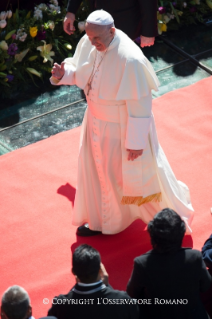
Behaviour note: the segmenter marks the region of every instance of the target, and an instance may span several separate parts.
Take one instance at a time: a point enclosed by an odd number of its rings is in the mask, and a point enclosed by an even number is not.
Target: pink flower
[[[14,34],[10,37],[14,40],[16,39],[16,34]]]
[[[37,39],[41,41],[41,40],[45,40],[46,38],[46,31],[38,31],[37,35]]]
[[[196,7],[192,7],[188,10],[192,13],[193,13],[197,11]]]
[[[160,14],[162,14],[166,13],[166,8],[164,7],[159,7],[158,10]]]

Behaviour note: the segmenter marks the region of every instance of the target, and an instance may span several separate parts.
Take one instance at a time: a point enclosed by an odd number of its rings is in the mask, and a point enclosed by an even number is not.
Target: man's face
[[[106,50],[112,40],[114,36],[115,30],[115,28],[110,28],[99,26],[88,24],[86,24],[85,30],[88,37],[92,45],[94,45],[98,51],[102,51]]]

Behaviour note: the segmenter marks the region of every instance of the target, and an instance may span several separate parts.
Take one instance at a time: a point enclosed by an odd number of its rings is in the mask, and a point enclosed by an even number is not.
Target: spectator
[[[25,319],[31,318],[35,319],[32,316],[32,308],[30,304],[30,299],[28,294],[26,290],[19,286],[15,285],[10,287],[4,292],[2,299],[1,310],[1,319]]]
[[[202,257],[207,267],[212,270],[212,233],[211,235],[206,241],[204,244],[204,245],[202,249]]]
[[[90,10],[93,11],[102,9],[108,12],[114,17],[115,23],[116,28],[120,29],[125,33],[133,40],[140,36],[141,42],[141,47],[150,46],[154,44],[155,36],[159,35],[158,34],[157,19],[157,0],[114,0],[94,0],[87,0],[90,5]],[[75,30],[74,23],[75,19],[75,15],[83,0],[68,0],[67,13],[64,20],[64,31],[72,35]]]
[[[206,241],[202,249],[202,257],[206,265],[209,269],[208,270],[211,275],[212,275],[212,234]],[[200,294],[201,298],[201,302],[202,301],[205,308],[210,317],[212,318],[212,285],[211,285],[209,290]]]
[[[139,310],[136,302],[129,297],[126,292],[114,290],[110,287],[108,287],[108,275],[101,261],[99,252],[92,247],[86,244],[85,244],[78,247],[73,254],[73,266],[72,271],[76,278],[76,285],[72,288],[68,294],[55,297],[51,308],[48,312],[48,316],[54,316],[60,319],[85,319],[83,318],[102,319],[116,319],[121,318],[137,319],[139,316]]]
[[[202,304],[199,296],[199,292],[209,289],[211,282],[211,277],[206,268],[199,251],[188,248],[181,248],[182,242],[185,232],[185,224],[178,214],[171,209],[167,208],[159,212],[148,225],[148,231],[151,238],[152,250],[138,257],[134,261],[134,268],[126,290],[130,296],[134,298],[144,298],[148,299],[152,302],[145,308],[149,319],[155,318],[160,319],[200,319],[209,318]]]

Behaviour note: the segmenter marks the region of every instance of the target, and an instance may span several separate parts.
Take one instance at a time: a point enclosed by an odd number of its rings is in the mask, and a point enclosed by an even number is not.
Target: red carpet
[[[119,234],[111,236],[101,236],[90,238],[76,238],[75,232],[76,228],[71,225],[71,215],[75,193],[78,147],[80,128],[59,134],[48,139],[26,147],[0,157],[0,177],[1,222],[0,226],[1,236],[1,254],[0,263],[1,271],[0,294],[9,286],[16,284],[23,286],[30,293],[33,309],[33,313],[36,318],[46,315],[49,305],[43,305],[43,298],[51,299],[55,295],[68,292],[75,280],[71,272],[71,251],[78,245],[85,242],[91,244],[100,251],[104,263],[110,275],[110,282],[113,287],[119,289],[125,289],[133,264],[133,258],[151,248],[149,238],[144,225],[141,221],[136,221],[126,230]],[[193,224],[193,235],[185,237],[184,244],[198,249],[202,247],[204,241],[212,232],[210,208],[212,204],[212,185],[211,181],[212,165],[212,149],[211,145],[212,129],[212,78],[210,77],[188,87],[167,94],[154,101],[154,111],[159,138],[161,144],[178,179],[183,181],[189,186],[193,205],[196,212]]]

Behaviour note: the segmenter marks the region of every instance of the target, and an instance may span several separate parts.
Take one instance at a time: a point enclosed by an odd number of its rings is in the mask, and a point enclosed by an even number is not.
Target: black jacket
[[[212,269],[212,234],[206,241],[204,244],[203,248],[202,249],[202,253],[203,259],[208,268]]]
[[[137,37],[141,35],[148,37],[154,37],[158,35],[157,28],[157,0],[89,0],[90,8],[91,11],[102,9],[108,12],[114,17],[115,27],[121,30],[127,34],[133,40]],[[82,1],[80,0],[69,0],[67,8],[67,11],[76,14],[77,11]]]
[[[54,298],[52,306],[48,312],[48,316],[54,316],[58,319],[82,319],[86,318],[97,319],[139,319],[139,309],[137,305],[134,300],[129,297],[126,292],[119,291],[105,286],[101,281],[93,286],[83,286],[76,284],[68,294],[64,295],[60,295]]]
[[[145,308],[149,319],[157,318],[158,319],[203,319],[207,318],[206,312],[200,300],[199,293],[202,291],[206,291],[211,286],[211,277],[206,268],[201,256],[201,252],[188,248],[182,248],[175,252],[170,254],[160,254],[153,250],[150,251],[134,260],[134,268],[126,290],[130,296],[134,298],[151,298],[152,304]]]

